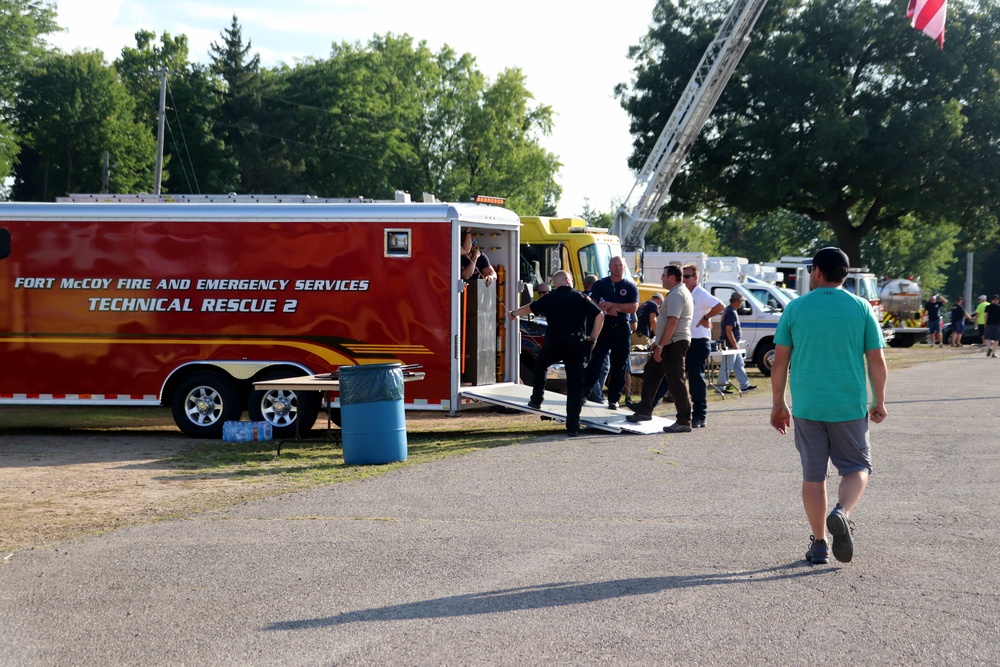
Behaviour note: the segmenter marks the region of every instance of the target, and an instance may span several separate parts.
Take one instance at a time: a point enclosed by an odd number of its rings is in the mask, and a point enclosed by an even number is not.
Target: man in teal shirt
[[[849,268],[848,257],[840,248],[825,247],[816,254],[809,269],[810,292],[788,304],[781,317],[774,340],[776,346],[772,372],[773,403],[770,422],[783,435],[794,417],[794,435],[803,470],[802,499],[813,537],[805,559],[811,563],[828,563],[827,528],[833,537],[832,553],[839,561],[849,562],[853,555],[853,540],[848,517],[863,494],[872,470],[868,422],[880,423],[886,417],[885,396],[887,374],[882,333],[869,302],[841,289]],[[826,476],[830,460],[841,474],[837,506],[827,515]],[[790,413],[786,398],[790,367],[792,406]],[[869,403],[868,384],[870,380],[872,397]]]

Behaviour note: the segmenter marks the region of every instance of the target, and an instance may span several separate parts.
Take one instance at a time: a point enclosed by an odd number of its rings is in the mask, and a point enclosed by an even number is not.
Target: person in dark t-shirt
[[[930,341],[932,348],[936,344],[943,348],[942,335],[942,329],[940,312],[942,307],[948,303],[947,299],[935,294],[924,304],[924,308],[927,313],[928,325],[930,336]]]

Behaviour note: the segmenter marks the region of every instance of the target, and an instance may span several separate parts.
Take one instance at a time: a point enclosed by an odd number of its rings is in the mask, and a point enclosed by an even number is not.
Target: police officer
[[[631,332],[628,315],[636,313],[639,305],[639,293],[636,284],[624,276],[625,264],[620,256],[611,258],[609,276],[594,283],[591,296],[605,315],[605,326],[597,339],[591,360],[586,368],[584,382],[587,387],[593,386],[598,379],[605,356],[610,355],[610,365],[607,381],[609,408],[616,409],[625,383],[625,375],[630,365],[631,341]]]
[[[584,365],[589,351],[595,339],[600,335],[605,316],[594,302],[572,288],[572,278],[568,272],[560,270],[555,273],[552,279],[554,289],[537,300],[510,312],[510,318],[517,318],[531,313],[546,317],[547,327],[542,348],[536,360],[533,388],[529,406],[535,409],[540,408],[544,392],[547,368],[553,363],[560,360],[565,364],[567,385],[567,430],[570,437],[579,435],[579,419],[584,397]],[[593,324],[589,336],[586,329],[592,320]]]

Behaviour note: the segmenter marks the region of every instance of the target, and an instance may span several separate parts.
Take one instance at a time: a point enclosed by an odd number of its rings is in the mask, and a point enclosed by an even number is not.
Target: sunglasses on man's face
[[[691,279],[696,277],[692,274],[683,274],[683,278],[686,279]]]

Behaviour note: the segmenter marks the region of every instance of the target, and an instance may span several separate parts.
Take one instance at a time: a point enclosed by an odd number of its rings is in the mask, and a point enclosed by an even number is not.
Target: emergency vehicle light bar
[[[473,203],[494,205],[501,206],[505,205],[505,198],[491,196],[477,195],[473,197]]]
[[[584,226],[572,226],[568,228],[568,233],[579,233],[602,234],[607,234],[609,230],[605,228]]]

